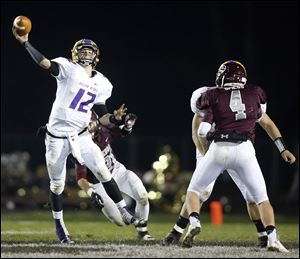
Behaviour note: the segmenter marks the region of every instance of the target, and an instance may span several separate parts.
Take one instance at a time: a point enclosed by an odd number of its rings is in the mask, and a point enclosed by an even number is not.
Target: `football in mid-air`
[[[22,36],[30,32],[32,27],[32,25],[31,21],[28,17],[24,16],[17,16],[14,20],[13,25],[16,29],[17,34],[20,36]]]

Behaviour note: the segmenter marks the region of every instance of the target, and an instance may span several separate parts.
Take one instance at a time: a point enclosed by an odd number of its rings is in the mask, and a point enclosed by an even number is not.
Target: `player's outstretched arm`
[[[16,29],[13,25],[12,30],[12,32],[15,37],[25,48],[31,56],[36,63],[40,66],[45,69],[50,69],[51,67],[51,62],[49,59],[45,58],[43,54],[42,54],[37,50],[30,44],[28,39],[29,33],[26,34],[22,36],[19,36],[16,31]]]
[[[266,131],[269,136],[274,142],[280,152],[283,159],[290,164],[294,163],[296,160],[295,156],[287,149],[284,142],[281,134],[279,130],[275,124],[271,119],[265,112],[262,116],[262,117],[259,122],[260,126]]]
[[[115,109],[113,114],[107,113],[102,116],[101,116],[99,120],[102,125],[106,126],[110,126],[121,125],[123,122],[123,116],[126,115],[127,107],[126,109],[125,104],[122,104],[116,111]]]

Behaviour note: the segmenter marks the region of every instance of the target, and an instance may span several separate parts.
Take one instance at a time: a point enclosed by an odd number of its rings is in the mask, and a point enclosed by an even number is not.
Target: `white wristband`
[[[275,138],[274,142],[278,149],[280,153],[284,152],[286,149],[285,143],[284,142],[282,138],[283,137],[280,137],[276,139]]]
[[[206,122],[201,122],[198,129],[198,135],[203,138],[205,138],[207,134],[210,130],[212,125],[210,123]]]

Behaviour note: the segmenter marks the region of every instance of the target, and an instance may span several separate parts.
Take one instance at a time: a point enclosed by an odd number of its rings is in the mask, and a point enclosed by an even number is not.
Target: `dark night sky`
[[[29,41],[48,58],[54,58],[59,56],[70,57],[70,51],[76,41],[82,38],[91,38],[99,45],[101,53],[97,69],[110,79],[114,86],[113,95],[106,103],[110,111],[124,102],[131,112],[136,113],[139,117],[134,134],[145,136],[150,135],[190,135],[192,114],[189,102],[192,93],[196,88],[214,83],[216,70],[223,61],[230,59],[240,60],[247,68],[249,82],[259,84],[265,89],[268,96],[268,113],[285,135],[294,136],[298,135],[299,44],[299,1],[232,1],[228,2],[200,1],[171,1],[165,2],[119,1],[95,2],[83,1],[1,1],[1,133],[34,134],[38,126],[47,122],[55,96],[56,82],[46,71],[38,67],[23,48],[14,38],[11,32],[11,24],[17,15],[27,15],[32,21],[33,25]]]

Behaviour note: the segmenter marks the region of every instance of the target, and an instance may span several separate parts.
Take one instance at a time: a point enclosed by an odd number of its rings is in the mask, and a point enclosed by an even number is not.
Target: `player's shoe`
[[[266,235],[262,236],[259,236],[257,240],[257,246],[263,248],[267,247],[268,241],[268,236]]]
[[[139,231],[137,233],[137,239],[141,241],[151,241],[155,240],[149,233],[148,231],[143,231],[145,232]]]
[[[63,244],[72,244],[76,243],[72,240],[71,236],[67,235],[64,239],[60,240],[60,243]]]
[[[120,212],[123,220],[126,225],[130,225],[131,224],[135,226],[136,227],[141,227],[145,225],[146,223],[147,222],[143,219],[139,219],[135,217],[128,211],[127,207],[124,207],[119,209]]]
[[[182,234],[178,232],[175,233],[172,231],[168,233],[162,241],[161,244],[164,246],[174,245],[178,245],[179,243],[180,237],[181,239]]]
[[[56,231],[56,233],[58,237],[60,243],[63,244],[74,244],[74,242],[68,232],[65,226],[63,221],[59,219],[55,219]]]
[[[140,227],[145,225],[146,221],[142,218],[139,219],[133,216],[132,217],[130,221],[130,224],[134,225],[136,227]]]
[[[284,253],[289,253],[289,252],[281,243],[277,238],[274,242],[272,242],[268,241],[267,248],[270,251],[274,251]]]
[[[94,192],[92,192],[91,197],[92,200],[95,206],[101,210],[102,210],[103,206],[104,208],[104,203],[102,198],[98,193]]]
[[[199,234],[201,231],[201,225],[199,221],[195,222],[189,226],[188,231],[183,239],[182,246],[183,247],[188,248],[192,247],[195,236]]]

